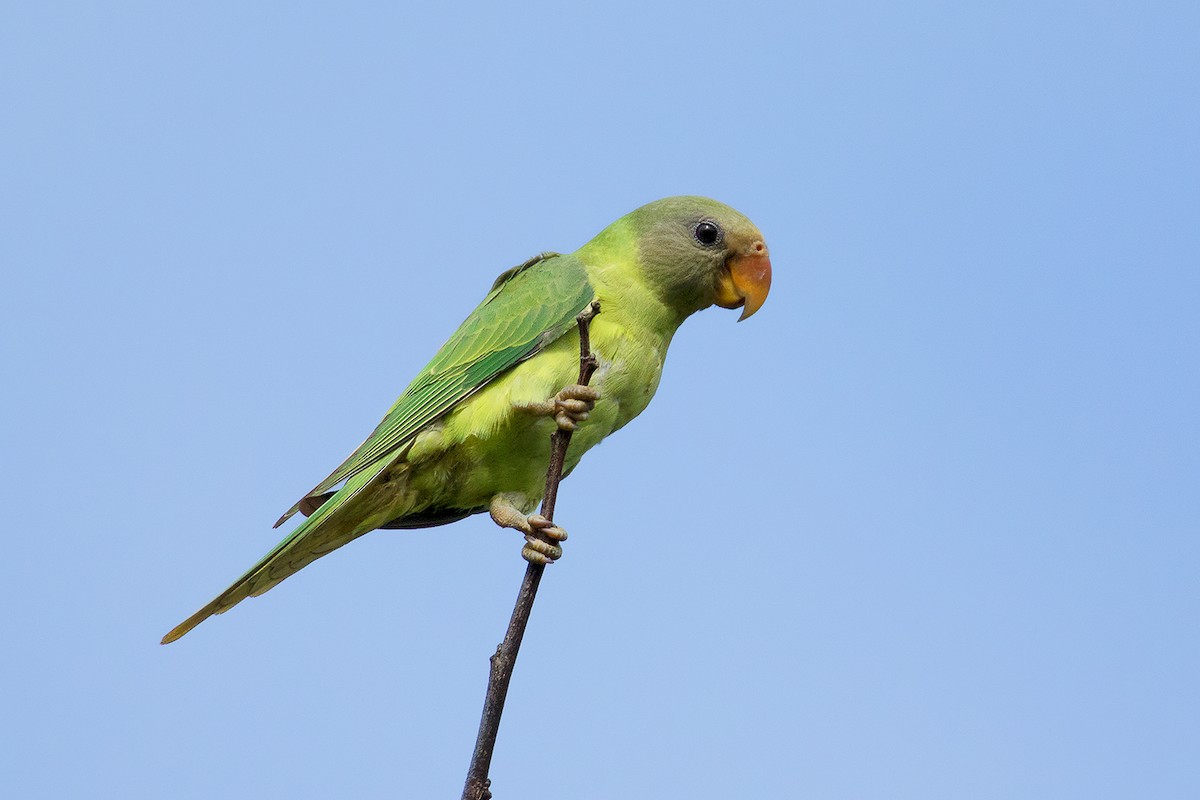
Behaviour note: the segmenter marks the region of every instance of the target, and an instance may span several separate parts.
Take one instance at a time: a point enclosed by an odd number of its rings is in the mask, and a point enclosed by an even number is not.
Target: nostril
[[[766,249],[765,244],[761,241],[756,241],[753,246],[753,250],[757,253],[762,254]]]

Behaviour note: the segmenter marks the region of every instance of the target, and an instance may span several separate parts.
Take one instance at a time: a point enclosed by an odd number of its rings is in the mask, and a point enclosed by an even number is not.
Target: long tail
[[[223,613],[248,597],[261,595],[315,560],[377,527],[372,521],[346,508],[348,502],[360,493],[392,459],[383,459],[378,466],[354,477],[232,585],[165,635],[160,643],[167,644],[176,641],[210,616]]]

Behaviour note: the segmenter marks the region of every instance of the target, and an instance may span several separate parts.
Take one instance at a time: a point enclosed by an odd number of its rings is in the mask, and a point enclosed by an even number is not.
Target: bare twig
[[[480,728],[461,800],[487,800],[491,798],[489,772],[499,724],[514,666],[545,566],[529,562],[505,636],[490,660],[491,666]],[[540,512],[546,519],[552,520],[560,481],[572,431],[559,429],[552,435],[549,465],[544,496]],[[590,348],[589,327],[591,321],[600,311],[600,303],[595,301],[576,318],[580,339],[580,357],[579,384],[587,385],[599,365]]]

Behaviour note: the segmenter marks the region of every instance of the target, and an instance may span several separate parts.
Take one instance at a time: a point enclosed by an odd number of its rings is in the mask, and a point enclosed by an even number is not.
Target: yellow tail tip
[[[194,618],[190,618],[180,624],[167,633],[162,639],[160,643],[162,645],[169,644],[181,638],[196,626],[200,620]]]

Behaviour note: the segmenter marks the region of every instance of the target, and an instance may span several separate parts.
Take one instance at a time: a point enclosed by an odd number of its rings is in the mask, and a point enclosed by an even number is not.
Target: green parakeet
[[[772,273],[763,234],[744,216],[726,205],[703,197],[673,197],[650,203],[617,220],[571,255],[545,253],[501,274],[485,297],[401,395],[375,430],[343,463],[283,515],[276,528],[299,511],[309,516],[235,583],[163,637],[163,644],[175,641],[211,615],[224,612],[247,597],[261,595],[314,560],[374,529],[440,526],[487,510],[498,524],[526,533],[525,558],[542,564],[557,558],[562,550],[533,535],[536,531],[554,542],[567,534],[533,512],[543,493],[551,435],[556,426],[575,430],[564,469],[568,474],[587,450],[640,414],[656,391],[669,342],[684,318],[711,305],[742,309],[742,320],[756,312],[767,296]],[[591,325],[591,346],[600,364],[589,387],[577,386],[579,339],[575,318],[595,299],[602,309]]]

